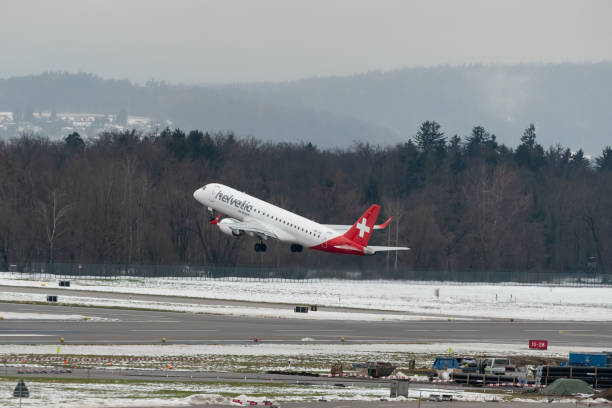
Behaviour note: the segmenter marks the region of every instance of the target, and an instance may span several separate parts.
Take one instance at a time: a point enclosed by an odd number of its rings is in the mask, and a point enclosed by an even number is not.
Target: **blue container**
[[[612,367],[612,353],[574,353],[570,352],[569,357],[569,366],[581,366],[604,367]]]
[[[432,368],[436,370],[452,369],[459,368],[459,366],[456,358],[441,358],[439,357],[435,359],[435,360]]]

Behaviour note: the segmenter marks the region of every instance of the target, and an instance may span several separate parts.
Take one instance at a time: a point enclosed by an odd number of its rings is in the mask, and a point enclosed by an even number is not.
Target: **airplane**
[[[357,255],[373,255],[380,252],[389,251],[409,250],[409,247],[368,246],[368,242],[373,231],[386,228],[393,217],[379,225],[375,224],[381,207],[374,203],[353,225],[337,225],[321,224],[219,183],[209,183],[193,192],[194,198],[212,212],[217,210],[217,215],[210,218],[210,224],[215,225],[225,234],[235,237],[246,235],[259,238],[254,248],[256,252],[266,252],[267,246],[263,241],[272,239],[291,244],[291,252],[302,252],[303,248],[335,253]],[[227,216],[221,219],[223,213]]]

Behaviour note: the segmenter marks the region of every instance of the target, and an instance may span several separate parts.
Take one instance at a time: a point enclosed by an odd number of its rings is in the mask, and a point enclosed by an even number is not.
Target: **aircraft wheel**
[[[301,245],[297,244],[291,244],[291,252],[302,252],[303,247]]]

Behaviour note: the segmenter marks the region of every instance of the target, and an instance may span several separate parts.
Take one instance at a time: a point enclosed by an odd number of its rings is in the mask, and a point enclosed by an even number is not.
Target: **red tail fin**
[[[380,206],[373,204],[353,225],[343,236],[358,244],[365,246],[367,245],[380,210]]]

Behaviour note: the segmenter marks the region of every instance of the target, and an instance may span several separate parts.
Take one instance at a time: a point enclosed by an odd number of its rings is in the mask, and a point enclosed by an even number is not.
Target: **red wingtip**
[[[214,218],[210,220],[210,224],[213,225],[217,225],[221,216],[222,216],[221,213],[217,213],[219,214]]]
[[[377,226],[381,229],[385,229],[393,218],[393,217],[392,215],[389,219],[382,224],[381,224]]]

